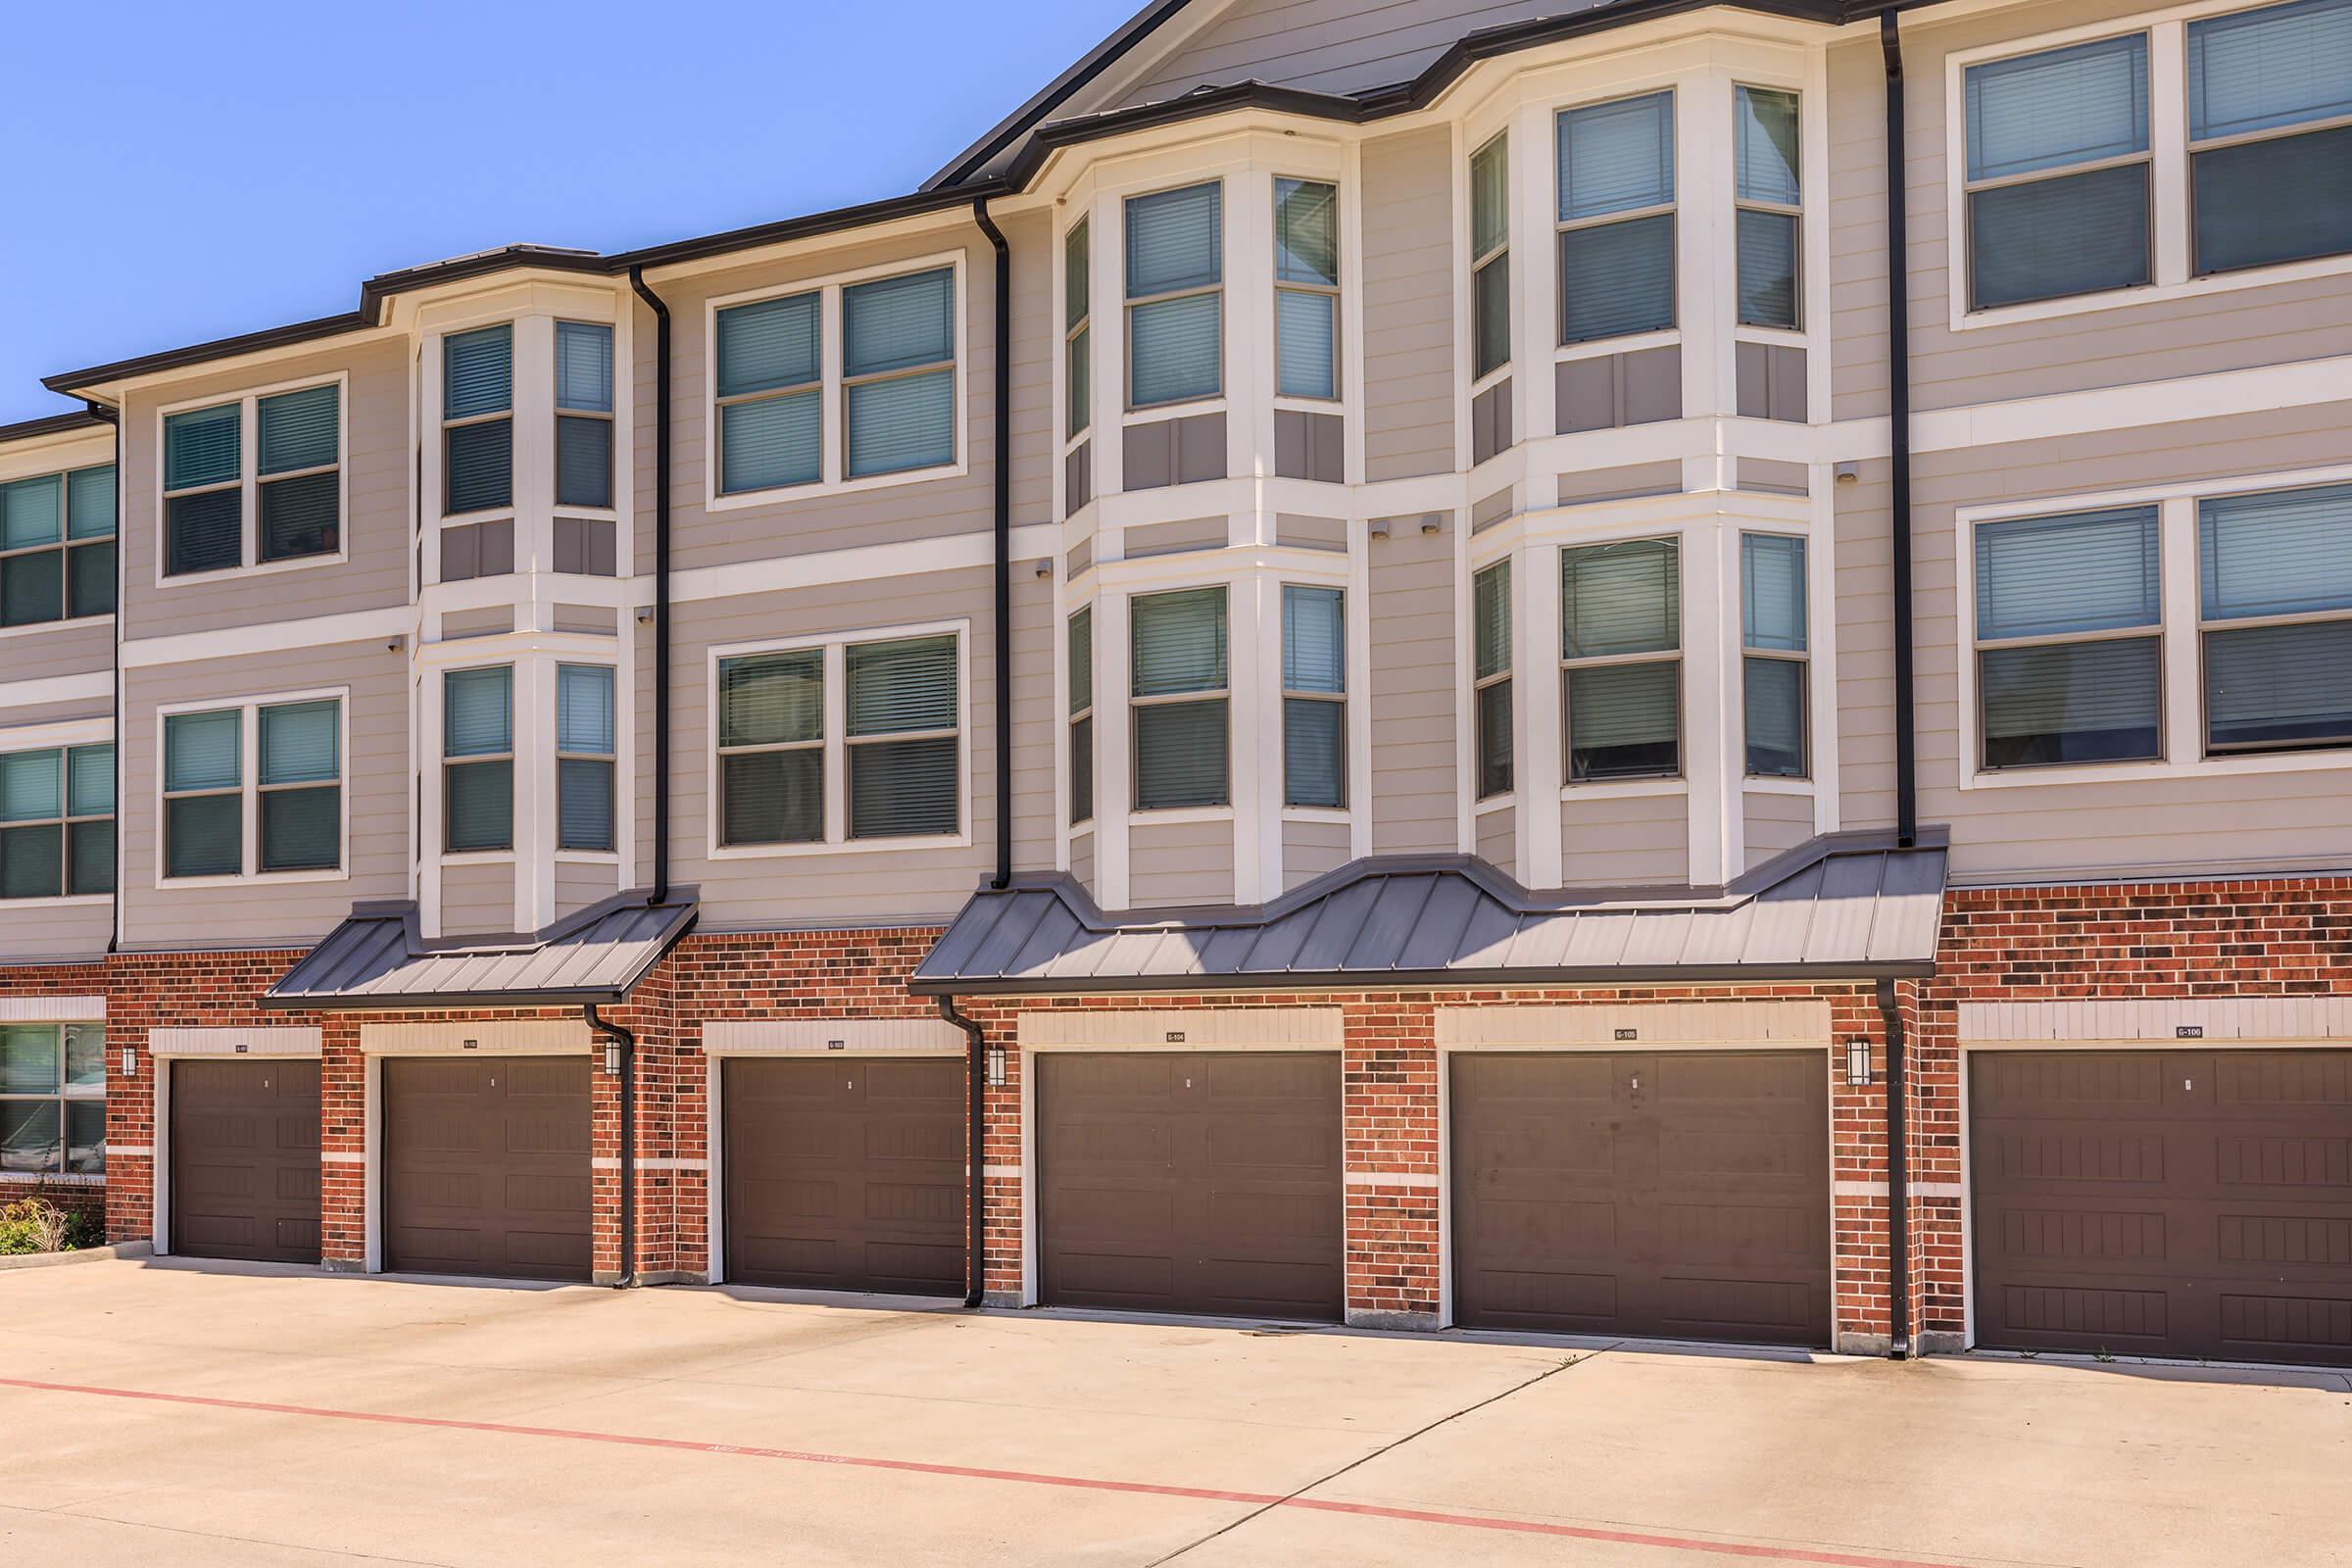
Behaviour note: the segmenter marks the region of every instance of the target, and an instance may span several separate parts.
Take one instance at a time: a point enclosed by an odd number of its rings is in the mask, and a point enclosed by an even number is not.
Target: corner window
[[[2161,574],[2158,509],[2151,505],[1978,524],[1975,539],[1976,636],[1984,766],[1988,769],[2161,758]]]
[[[1283,585],[1283,705],[1286,806],[1339,808],[1347,805],[1346,766],[1347,740],[1345,603],[1343,591],[1334,588]]]
[[[1507,365],[1511,358],[1509,237],[1509,168],[1508,141],[1506,133],[1496,135],[1473,154],[1469,170],[1471,228],[1474,378],[1480,378]]]
[[[1800,214],[1799,102],[1797,94],[1740,85],[1735,90],[1735,129],[1738,317],[1739,324],[1794,329],[1799,325],[1799,223]]]
[[[341,550],[342,415],[339,383],[333,382],[166,415],[164,421],[165,576],[187,575],[332,555]]]
[[[1336,186],[1326,183],[1278,177],[1275,182],[1276,325],[1277,390],[1282,396],[1325,400],[1339,398],[1338,327],[1340,305],[1338,201]]]
[[[815,483],[822,479],[822,394],[820,294],[812,291],[732,307],[716,312],[720,491],[728,494]]]
[[[1221,283],[1222,279],[1221,185],[1210,183],[1126,199],[1125,292],[1127,301],[1128,407],[1140,409],[1216,397],[1222,393]]]
[[[22,626],[111,613],[116,606],[116,471],[111,464],[24,479],[0,485],[0,626]]]
[[[1065,438],[1073,439],[1087,431],[1091,422],[1091,224],[1084,218],[1069,230],[1064,240],[1064,391],[1066,403]]]
[[[512,668],[504,666],[446,671],[444,678],[444,849],[451,854],[513,850],[513,786],[514,774]]]
[[[509,508],[513,505],[513,330],[508,323],[445,336],[443,340],[443,386],[444,515],[460,515]]]
[[[343,831],[342,706],[336,697],[166,714],[164,721],[164,875],[168,878],[240,877],[253,865],[264,873],[333,870],[341,866]]]
[[[1561,343],[1570,344],[1669,328],[1675,325],[1674,94],[1670,91],[1560,112],[1556,119]]]
[[[563,664],[557,666],[557,741],[559,850],[611,853],[614,848],[614,672],[610,666]]]
[[[2150,281],[2150,176],[2148,39],[2142,32],[1969,67],[1965,73],[1967,243],[1972,310],[2142,285]]]
[[[1750,776],[1801,778],[1807,776],[1807,620],[1806,545],[1801,538],[1750,533],[1741,535],[1742,663],[1745,771]]]
[[[2324,487],[2204,499],[2198,503],[2198,538],[2207,752],[2214,754],[2352,746],[2352,484]]]
[[[2199,275],[2352,252],[2352,0],[2299,0],[2289,4],[2192,22],[2186,27],[2189,157],[2193,218],[2193,270]]]
[[[1094,701],[1092,606],[1072,612],[1067,623],[1067,675],[1069,721],[1069,819],[1072,825],[1090,821],[1094,813],[1094,747],[1093,718]]]
[[[111,743],[0,755],[0,901],[106,894],[115,889],[115,749]]]
[[[572,321],[556,322],[556,504],[609,510],[613,506],[613,333],[610,325]]]
[[[1220,586],[1138,596],[1130,602],[1134,780],[1133,805],[1139,810],[1229,805],[1228,653],[1227,590]]]
[[[1572,782],[1673,776],[1680,774],[1680,608],[1679,548],[1674,540],[1642,540],[1562,550],[1563,675],[1568,779]]]
[[[35,1175],[99,1175],[105,1170],[105,1030],[101,1024],[0,1024],[0,1171]]]
[[[1482,799],[1507,793],[1514,787],[1514,740],[1513,736],[1511,565],[1507,558],[1477,572],[1472,579],[1477,794]]]

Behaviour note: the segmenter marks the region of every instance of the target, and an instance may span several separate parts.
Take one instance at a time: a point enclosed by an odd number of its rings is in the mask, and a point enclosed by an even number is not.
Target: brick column
[[[362,1019],[352,1013],[329,1013],[321,1023],[320,1097],[321,1264],[329,1270],[355,1272],[367,1267],[367,1146],[368,1078],[367,1060],[360,1047]]]
[[[1345,1318],[1353,1326],[1426,1329],[1439,1326],[1441,1281],[1439,1071],[1431,998],[1424,992],[1343,999],[1343,1164],[1346,1187]]]

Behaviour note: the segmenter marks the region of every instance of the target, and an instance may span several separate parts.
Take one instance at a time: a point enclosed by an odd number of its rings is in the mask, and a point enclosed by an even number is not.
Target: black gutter
[[[1012,651],[1010,594],[1011,343],[1011,264],[1008,244],[987,211],[987,196],[972,201],[973,219],[995,248],[995,328],[993,423],[995,681],[996,702],[995,787],[998,866],[991,887],[1002,891],[1012,879]]]
[[[1890,521],[1897,838],[1899,847],[1913,847],[1918,833],[1915,703],[1910,404],[1907,276],[1905,88],[1897,18],[1891,11],[1880,17],[1886,78],[1886,199],[1890,436]]]
[[[981,1305],[985,1295],[985,1251],[984,1100],[986,1085],[986,1044],[983,1026],[956,1010],[955,996],[942,994],[937,999],[940,1017],[961,1029],[967,1036],[967,1292],[963,1303],[968,1309]]]
[[[106,423],[112,427],[113,464],[117,501],[117,576],[113,633],[111,728],[114,739],[114,797],[117,804],[115,858],[116,866],[111,897],[111,924],[107,955],[120,952],[122,924],[121,804],[123,798],[123,748],[122,744],[123,593],[126,577],[126,553],[120,547],[126,534],[126,505],[122,474],[122,436],[120,412],[92,402],[76,416],[54,416],[49,422],[61,429],[74,428],[74,420]]]
[[[1886,1035],[1886,1069],[1885,1087],[1886,1109],[1888,1234],[1888,1284],[1890,1322],[1889,1359],[1904,1360],[1911,1354],[1910,1270],[1909,1251],[1905,1034],[1893,980],[1882,978],[1877,983],[1877,998]]]
[[[600,1016],[596,1003],[583,1005],[583,1015],[591,1030],[618,1046],[620,1068],[619,1107],[620,1270],[614,1289],[628,1289],[637,1285],[634,1203],[636,1167],[634,1142],[635,1057],[636,1038],[630,1031]]]
[[[112,422],[112,413],[93,403],[84,408],[31,418],[0,426],[0,444],[84,429],[102,422]]]
[[[669,892],[671,758],[670,753],[671,648],[669,627],[672,496],[672,424],[671,318],[665,303],[644,282],[642,266],[631,266],[627,276],[633,289],[656,317],[656,401],[655,680],[654,887],[648,905],[665,904]]]

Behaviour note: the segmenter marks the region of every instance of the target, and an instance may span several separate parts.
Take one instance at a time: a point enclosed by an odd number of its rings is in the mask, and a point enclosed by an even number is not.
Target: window
[[[730,846],[822,842],[827,835],[824,794],[824,649],[811,648],[721,660],[717,669],[721,844]]]
[[[609,852],[614,850],[614,672],[608,666],[560,664],[557,669],[557,724],[559,850]]]
[[[1794,93],[1740,86],[1735,88],[1736,219],[1738,261],[1738,319],[1740,324],[1793,329],[1799,325],[1798,279],[1800,195],[1799,100]]]
[[[720,491],[729,494],[818,482],[822,477],[822,395],[820,293],[808,292],[733,307],[716,312]]]
[[[1073,825],[1091,820],[1094,812],[1093,680],[1093,644],[1092,606],[1081,608],[1069,616],[1067,624],[1067,674],[1069,720],[1069,820]]]
[[[1344,594],[1336,588],[1283,585],[1283,706],[1286,807],[1345,808],[1346,804],[1346,671]]]
[[[854,478],[949,465],[955,459],[955,293],[953,269],[941,269],[853,285],[842,290],[847,429],[847,473]]]
[[[2352,252],[2352,0],[2298,0],[2289,4],[2191,22],[2186,30],[2189,157],[2193,220],[2193,271],[2204,274]]]
[[[326,698],[167,714],[164,719],[164,783],[165,877],[173,878],[240,876],[252,862],[264,873],[335,870],[342,862],[342,715],[340,699]],[[249,752],[260,759],[250,790],[243,761]]]
[[[1801,778],[1807,776],[1807,596],[1805,540],[1793,537],[1748,533],[1741,536],[1741,570],[1745,772],[1753,776]]]
[[[1556,119],[1561,343],[1570,344],[1669,328],[1675,324],[1674,96],[1670,91],[1560,112]]]
[[[1984,766],[1989,769],[2160,758],[2161,580],[2158,511],[2153,505],[1978,524],[1975,537],[1976,627]]]
[[[571,321],[556,322],[556,504],[610,510],[613,503],[613,334],[610,325]]]
[[[1472,155],[1470,176],[1474,378],[1481,378],[1510,363],[1511,353],[1509,240],[1508,133],[1496,135]]]
[[[34,899],[106,894],[115,888],[115,750],[112,743],[0,754],[0,899]]]
[[[1067,404],[1066,438],[1074,438],[1084,433],[1091,424],[1091,224],[1083,219],[1069,230],[1064,240],[1064,336],[1065,396]]]
[[[331,382],[165,416],[165,575],[186,575],[336,554],[341,549],[341,386]],[[257,519],[249,540],[248,517]]]
[[[512,326],[502,324],[446,336],[443,341],[444,514],[457,515],[507,508],[513,505]]]
[[[1139,409],[1215,397],[1222,393],[1221,316],[1222,245],[1220,184],[1210,183],[1127,199],[1125,206],[1128,358],[1128,406]]]
[[[1680,771],[1680,610],[1679,548],[1674,540],[1642,540],[1562,550],[1564,696],[1568,744],[1567,777],[1573,782],[1677,775]]]
[[[1134,806],[1137,810],[1228,805],[1230,801],[1228,775],[1228,630],[1226,590],[1220,586],[1138,596],[1131,601],[1132,715],[1134,731]]]
[[[846,650],[850,836],[857,839],[956,834],[959,830],[960,750],[956,641],[952,635],[850,645]]]
[[[1475,573],[1473,581],[1474,696],[1476,737],[1477,796],[1482,799],[1510,792],[1514,786],[1514,756],[1512,679],[1513,657],[1510,561],[1506,558]]]
[[[2340,485],[2206,499],[2198,503],[2198,538],[2207,752],[2214,754],[2352,745],[2352,485]]]
[[[102,1175],[105,1167],[105,1030],[100,1024],[0,1024],[0,1171],[29,1174]]]
[[[1969,67],[1965,73],[1966,198],[1971,309],[1982,309],[2145,284],[2150,280],[2148,39],[2136,33]]]
[[[116,472],[111,464],[0,484],[0,625],[13,627],[113,612],[116,603]]]
[[[445,736],[444,844],[446,853],[495,852],[513,849],[513,719],[511,667],[497,666],[444,672]]]
[[[1329,400],[1338,399],[1339,241],[1336,187],[1326,183],[1277,177],[1275,191],[1277,389],[1282,396]]]

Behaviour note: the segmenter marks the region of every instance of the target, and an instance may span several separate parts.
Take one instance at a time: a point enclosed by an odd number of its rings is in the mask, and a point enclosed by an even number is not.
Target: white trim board
[[[2190,1047],[2222,1041],[2342,1041],[2352,1045],[2352,996],[2266,997],[2091,1000],[1959,1004],[1959,1038],[1966,1044],[2162,1044]]]
[[[1435,1009],[1435,1037],[1440,1049],[1555,1049],[1645,1051],[1678,1048],[1823,1047],[1833,1039],[1830,1003],[1819,1000],[1761,1000],[1624,1004],[1504,1005],[1441,1006]]]
[[[848,1018],[834,1017],[707,1021],[702,1025],[703,1051],[707,1055],[831,1054],[961,1055],[969,1042],[964,1031],[941,1018]]]
[[[592,1053],[596,1041],[584,1020],[510,1019],[478,1022],[363,1024],[360,1031],[360,1049],[367,1054],[512,1055],[526,1054],[586,1054]]]
[[[0,1023],[105,1023],[107,1016],[107,998],[103,996],[28,994],[0,997]]]
[[[159,1057],[224,1057],[244,1056],[281,1058],[292,1057],[315,1058],[321,1054],[322,1030],[315,1026],[210,1027],[160,1028],[149,1031],[147,1045],[148,1054]]]
[[[1266,1007],[1165,1010],[1063,1010],[1021,1012],[1015,1035],[1023,1050],[1113,1050],[1240,1047],[1291,1049],[1340,1049],[1344,1043],[1343,1011],[1337,1006],[1270,1006]]]

